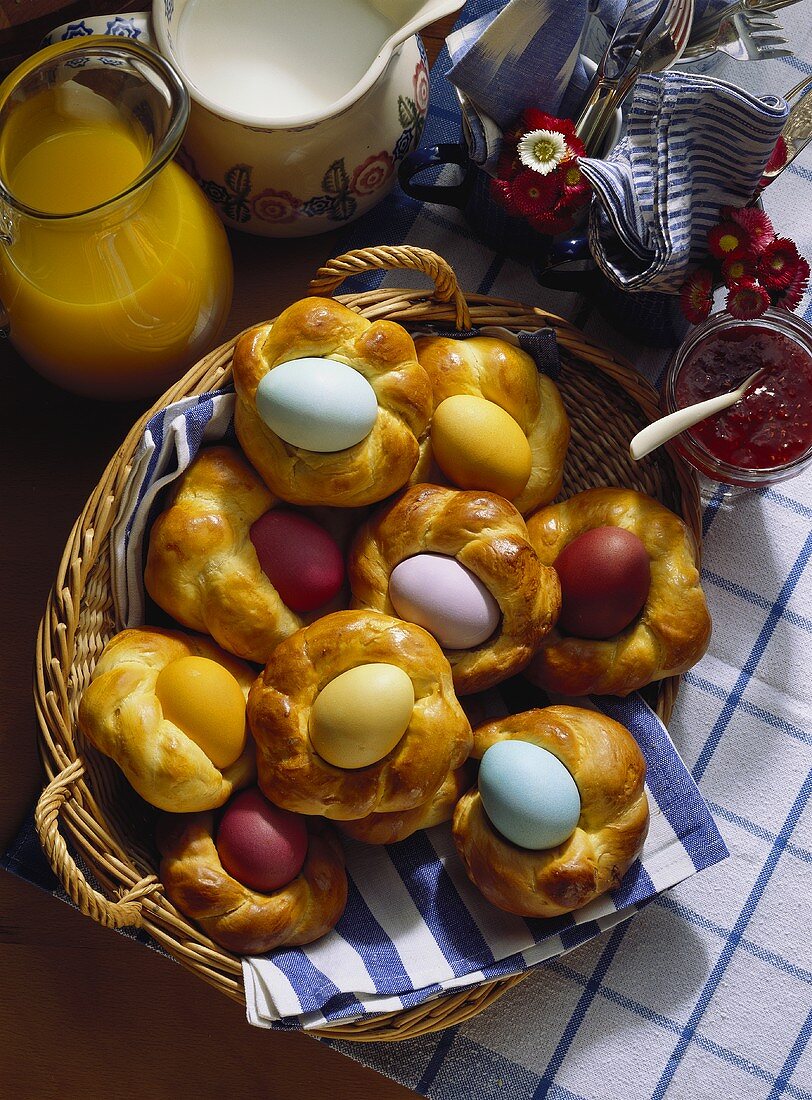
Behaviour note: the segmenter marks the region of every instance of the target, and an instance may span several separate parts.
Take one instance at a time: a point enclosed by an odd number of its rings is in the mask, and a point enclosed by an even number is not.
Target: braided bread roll
[[[206,810],[221,806],[235,791],[252,783],[255,775],[255,751],[250,735],[238,760],[220,770],[184,731],[165,717],[154,687],[161,671],[174,660],[189,656],[205,657],[225,667],[237,681],[246,698],[256,675],[254,671],[204,638],[156,628],[130,629],[117,633],[105,646],[81,699],[78,711],[78,728],[96,749],[115,760],[134,789],[148,802],[161,809],[178,813]]]
[[[418,360],[430,377],[435,408],[449,396],[469,395],[485,399],[499,406],[517,422],[527,438],[532,456],[532,469],[527,483],[511,503],[524,515],[553,500],[561,490],[564,463],[570,439],[570,425],[558,388],[553,380],[539,372],[533,359],[521,349],[499,338],[480,336],[461,340],[444,337],[419,337],[415,341]],[[410,480],[448,484],[448,480],[433,460],[429,436],[418,467]]]
[[[308,821],[308,850],[302,870],[290,883],[268,894],[262,894],[243,885],[224,870],[214,840],[214,814],[200,814],[164,817],[159,822],[156,839],[162,856],[159,872],[167,896],[182,913],[197,923],[215,943],[239,955],[263,954],[277,947],[307,944],[320,938],[334,927],[345,909],[348,887],[340,841],[334,830],[318,819]]]
[[[603,641],[564,635],[554,628],[543,640],[525,675],[535,684],[548,691],[570,696],[593,694],[626,695],[655,680],[682,673],[695,664],[708,648],[712,624],[701,585],[698,549],[692,533],[683,520],[653,498],[628,488],[598,488],[587,490],[537,512],[527,522],[529,537],[542,562],[552,566],[565,546],[582,533],[603,526],[619,526],[635,534],[641,541],[649,557],[651,580],[648,596],[640,614],[618,635]]]
[[[248,698],[248,720],[257,745],[259,786],[270,801],[285,809],[341,820],[363,818],[374,812],[400,811],[420,806],[433,796],[451,771],[460,766],[470,753],[471,727],[454,693],[450,667],[434,638],[421,628],[373,611],[345,611],[326,616],[292,635],[274,650],[262,675],[255,681]],[[409,724],[399,741],[380,761],[357,769],[340,768],[326,762],[313,748],[309,730],[311,710],[321,690],[339,675],[359,665],[379,662],[399,666],[411,679],[415,701]]]
[[[384,320],[371,322],[333,299],[310,297],[294,303],[273,322],[255,327],[243,335],[235,349],[232,366],[236,391],[235,430],[246,455],[273,493],[292,504],[328,504],[335,507],[354,507],[380,501],[406,483],[418,460],[420,439],[425,435],[432,410],[431,386],[424,370],[417,362],[413,340],[399,324]],[[315,452],[287,444],[264,423],[256,409],[256,390],[264,375],[282,363],[309,356],[333,359],[358,371],[370,384],[378,400],[378,416],[369,434],[357,444],[336,452]]]
[[[460,798],[453,819],[453,838],[469,878],[492,904],[506,911],[528,917],[553,917],[582,907],[604,892],[616,888],[642,847],[648,830],[649,808],[644,788],[645,762],[633,737],[622,725],[601,714],[569,706],[553,706],[517,714],[485,724],[474,731],[473,757],[480,760],[487,749],[498,741],[513,739],[532,743],[554,754],[571,773],[581,796],[581,814],[573,835],[555,848],[536,851],[522,848],[503,838],[491,825],[476,787]]]
[[[367,607],[396,616],[389,594],[390,574],[399,563],[417,554],[429,552],[454,557],[486,586],[501,610],[501,621],[494,635],[473,649],[443,650],[452,668],[455,691],[462,695],[483,690],[524,669],[557,618],[560,607],[560,587],[554,570],[540,561],[531,543],[524,520],[513,505],[493,493],[461,491],[434,485],[416,485],[406,490],[367,521],[354,540],[348,562],[353,608]]]
[[[150,532],[144,579],[147,592],[159,606],[185,627],[211,635],[220,646],[242,658],[263,664],[275,645],[311,620],[346,604],[344,592],[316,612],[299,614],[287,606],[260,565],[250,534],[251,525],[279,502],[236,450],[225,445],[202,449],[174,485],[165,509],[156,519]]]

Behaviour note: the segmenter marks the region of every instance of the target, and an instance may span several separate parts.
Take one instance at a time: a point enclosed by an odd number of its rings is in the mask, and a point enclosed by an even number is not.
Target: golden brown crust
[[[135,790],[153,806],[177,813],[219,808],[236,790],[249,785],[255,777],[255,751],[249,734],[242,755],[226,769],[217,768],[202,749],[178,727],[164,717],[154,688],[159,674],[170,662],[189,655],[206,657],[224,666],[237,680],[246,698],[256,672],[205,639],[158,628],[122,630],[107,643],[79,703],[78,724],[83,735],[101,752],[115,760]]]
[[[480,759],[489,746],[499,741],[512,739],[529,742],[550,751],[568,768],[580,791],[581,815],[574,833],[558,847],[540,851],[525,850],[505,839],[493,828],[484,810],[477,787],[461,797],[453,818],[453,833],[458,852],[472,881],[489,901],[501,909],[524,916],[551,917],[582,907],[604,892],[617,886],[644,844],[650,814],[644,788],[645,762],[633,737],[622,725],[599,713],[568,706],[553,706],[506,717],[479,727],[474,734],[473,757]]]
[[[347,605],[344,592],[315,613],[300,615],[286,605],[261,567],[250,536],[251,525],[278,503],[256,473],[232,447],[220,446],[202,449],[175,485],[165,508],[151,528],[145,572],[145,586],[152,599],[183,626],[211,635],[220,646],[242,658],[263,664],[276,644],[312,619]]]
[[[364,818],[336,823],[341,832],[357,840],[368,844],[385,845],[399,842],[421,829],[427,829],[451,819],[457,803],[462,795],[471,788],[476,779],[477,766],[473,760],[468,760],[459,768],[449,773],[441,786],[427,802],[410,810],[385,813],[374,813]]]
[[[343,913],[347,898],[347,881],[341,844],[334,830],[318,819],[308,820],[308,850],[301,872],[287,885],[269,894],[263,894],[246,887],[227,873],[221,863],[214,840],[214,816],[211,812],[191,815],[164,817],[159,821],[157,838],[162,857],[159,874],[168,897],[181,912],[194,921],[219,945],[240,955],[262,954],[278,947],[311,943],[332,929]]]
[[[499,605],[502,617],[495,635],[470,650],[444,650],[452,668],[455,689],[459,695],[481,691],[524,669],[560,612],[560,588],[556,571],[541,563],[530,542],[525,522],[512,504],[492,493],[462,491],[434,485],[416,485],[400,494],[391,504],[385,506],[361,528],[351,548],[348,566],[354,607],[367,607],[396,616],[388,591],[391,572],[402,561],[424,551],[455,557],[482,581]]]
[[[561,489],[564,463],[570,438],[569,421],[557,386],[549,377],[539,372],[532,358],[525,352],[501,339],[483,336],[460,340],[443,337],[419,337],[415,342],[418,360],[428,373],[432,385],[435,407],[448,397],[462,394],[481,397],[498,405],[515,419],[528,439],[532,456],[532,470],[526,486],[511,503],[524,515],[554,499]],[[431,457],[430,435],[422,449],[420,461],[410,480],[448,484],[447,480]]]
[[[274,650],[264,672],[251,689],[248,701],[248,720],[257,745],[258,783],[270,801],[286,809],[341,820],[363,818],[374,812],[407,810],[424,803],[436,792],[448,774],[467,758],[471,743],[470,725],[454,694],[450,666],[433,637],[419,627],[373,611],[345,611],[326,616],[288,638]],[[412,680],[415,700],[411,721],[397,745],[377,763],[353,771],[329,765],[313,750],[309,735],[310,711],[319,692],[338,675],[360,664],[387,662],[402,668]]]
[[[562,634],[554,627],[524,673],[531,681],[546,690],[570,696],[608,694],[623,696],[653,681],[684,672],[701,658],[710,642],[711,622],[701,584],[696,543],[690,530],[680,518],[656,500],[631,489],[600,488],[583,491],[561,503],[547,507],[528,518],[529,537],[543,563],[552,565],[565,546],[585,531],[603,526],[619,526],[639,536],[648,554],[651,568],[651,588],[641,613],[622,633],[605,640],[590,640]]]
[[[353,507],[380,501],[405,484],[418,460],[419,440],[425,435],[432,410],[431,387],[426,373],[417,361],[412,338],[399,324],[384,320],[371,322],[333,299],[310,297],[294,303],[272,323],[261,325],[243,334],[235,349],[232,366],[236,391],[235,430],[246,455],[274,494],[295,504],[328,504],[338,507]],[[266,426],[256,411],[255,399],[258,384],[268,371],[284,362],[308,356],[325,357],[344,363],[363,374],[375,392],[380,410],[370,434],[358,444],[339,452],[319,453],[288,445]]]

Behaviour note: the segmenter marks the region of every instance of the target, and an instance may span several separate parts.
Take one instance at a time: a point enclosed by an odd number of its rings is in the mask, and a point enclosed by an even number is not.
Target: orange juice
[[[232,293],[232,260],[223,227],[195,183],[171,160],[146,179],[153,152],[147,133],[109,101],[79,84],[45,89],[18,108],[5,127],[0,152],[0,176],[13,201],[11,244],[0,247],[0,297],[11,319],[11,339],[24,359],[42,374],[66,389],[101,398],[133,398],[158,395],[213,345],[227,317]]]

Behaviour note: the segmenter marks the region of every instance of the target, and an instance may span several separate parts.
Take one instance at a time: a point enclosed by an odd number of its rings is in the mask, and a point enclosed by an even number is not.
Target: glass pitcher
[[[65,389],[100,399],[143,399],[160,393],[215,344],[230,309],[233,284],[232,257],[222,224],[195,183],[172,159],[183,137],[189,114],[188,93],[172,67],[155,52],[134,42],[99,38],[92,41],[72,40],[45,48],[23,63],[0,85],[0,291],[7,333],[22,357],[38,372]]]

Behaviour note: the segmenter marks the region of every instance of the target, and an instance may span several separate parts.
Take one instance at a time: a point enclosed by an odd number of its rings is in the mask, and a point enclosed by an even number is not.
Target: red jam
[[[794,340],[774,329],[755,324],[737,326],[710,333],[688,354],[676,380],[675,399],[677,407],[683,407],[734,389],[758,368],[765,367],[768,371],[759,378],[737,404],[691,428],[687,433],[711,455],[730,466],[746,470],[775,469],[794,462],[812,448],[812,355]]]

